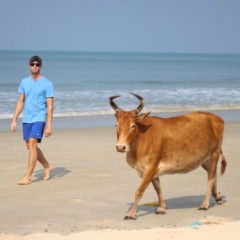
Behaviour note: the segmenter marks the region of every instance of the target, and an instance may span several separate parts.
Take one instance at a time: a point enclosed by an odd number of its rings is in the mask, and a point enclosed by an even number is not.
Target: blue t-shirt
[[[24,94],[25,96],[24,106],[23,111],[23,123],[44,122],[46,122],[47,107],[46,98],[50,97],[54,97],[54,91],[53,86],[51,81],[50,81],[45,77],[44,76],[37,80],[35,80],[30,76],[28,77],[23,79],[20,84],[18,91],[20,93]]]

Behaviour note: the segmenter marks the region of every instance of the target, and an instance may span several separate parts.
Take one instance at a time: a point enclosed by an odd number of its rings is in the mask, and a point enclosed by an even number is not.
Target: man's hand
[[[52,130],[51,126],[47,126],[45,132],[45,137],[48,137],[52,135]]]
[[[11,124],[10,128],[13,133],[15,133],[17,129],[17,126],[16,121],[13,121]]]

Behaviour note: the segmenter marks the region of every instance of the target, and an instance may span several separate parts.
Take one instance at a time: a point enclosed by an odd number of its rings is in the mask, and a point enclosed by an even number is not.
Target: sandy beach
[[[0,176],[0,239],[7,240],[19,239],[28,240],[57,239],[55,240],[96,239],[162,239],[166,240],[171,239],[185,240],[207,238],[222,240],[240,239],[240,190],[239,186],[240,178],[239,170],[240,166],[239,156],[240,152],[239,144],[240,140],[240,122],[234,121],[225,123],[225,132],[223,144],[223,151],[228,164],[224,176],[219,176],[220,169],[218,166],[218,191],[223,195],[223,205],[217,205],[211,197],[211,205],[209,211],[198,211],[198,207],[201,203],[206,192],[207,180],[206,172],[200,168],[195,171],[185,175],[162,176],[161,181],[163,193],[168,208],[166,215],[154,215],[155,207],[143,205],[156,202],[157,197],[153,187],[149,186],[140,202],[138,209],[138,219],[134,221],[124,221],[123,218],[131,205],[140,180],[136,172],[127,165],[124,154],[115,152],[116,136],[114,127],[109,127],[54,129],[53,134],[50,138],[44,139],[40,146],[53,167],[50,180],[43,182],[43,171],[39,163],[36,167],[32,179],[32,183],[26,186],[18,186],[17,182],[22,178],[26,170],[28,153],[22,138],[21,130],[14,134],[9,131],[0,131],[0,143],[2,172]]]

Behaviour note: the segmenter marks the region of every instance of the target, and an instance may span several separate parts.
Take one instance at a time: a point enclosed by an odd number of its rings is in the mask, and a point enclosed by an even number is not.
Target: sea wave
[[[215,107],[211,106],[199,107],[189,107],[169,108],[143,108],[142,113],[146,112],[157,113],[179,112],[184,112],[203,111],[207,111],[226,110],[240,110],[240,106],[237,106],[234,105],[230,106],[223,106]],[[86,116],[105,115],[110,115],[114,114],[114,110],[100,110],[98,111],[86,111],[82,112],[78,111],[79,112],[54,112],[54,117],[69,117]],[[2,114],[0,115],[0,119],[10,119],[13,117],[13,113],[11,114]],[[18,117],[22,119],[22,114]],[[131,110],[133,109],[129,109],[127,110]]]
[[[237,106],[234,105],[230,106],[224,106],[214,107],[210,106],[200,107],[188,107],[168,108],[145,108],[141,111],[144,112],[160,113],[173,112],[180,112],[199,111],[204,111],[227,110],[236,110],[240,109],[240,106]],[[84,116],[103,115],[110,115],[114,114],[114,110],[106,110],[104,111],[92,111],[78,112],[54,113],[54,116],[57,117],[61,117],[80,116]],[[132,109],[127,109],[130,110],[134,110]]]
[[[229,89],[225,88],[188,88],[184,89],[178,89],[134,90],[132,91],[143,97],[145,101],[145,106],[144,111],[157,112],[193,111],[204,110],[228,110],[240,109],[240,88]],[[54,116],[78,116],[101,115],[105,115],[112,114],[113,111],[108,102],[109,97],[115,95],[122,95],[114,100],[119,107],[126,110],[131,110],[136,108],[139,104],[139,100],[127,91],[119,90],[121,91],[98,91],[56,91],[54,102]],[[0,97],[2,101],[0,103],[0,119],[11,118],[13,114],[16,104],[18,98],[18,94],[14,92],[0,92]]]

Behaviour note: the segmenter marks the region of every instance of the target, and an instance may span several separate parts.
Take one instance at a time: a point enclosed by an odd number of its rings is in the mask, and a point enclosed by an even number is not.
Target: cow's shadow
[[[197,209],[201,204],[205,196],[206,195],[200,195],[196,196],[187,196],[176,198],[166,199],[164,200],[167,206],[166,212],[167,211],[171,209],[191,209],[189,208]],[[148,206],[148,203],[140,203],[138,206],[138,217],[150,214],[154,214],[157,208],[158,201],[153,203],[149,204],[151,206]],[[210,208],[215,207],[213,206],[217,205],[216,201],[211,196],[210,203]],[[223,203],[227,202],[225,196],[222,196],[222,203]],[[133,203],[129,203],[129,211],[131,207],[132,207]]]
[[[64,167],[55,167],[57,168],[53,168],[50,173],[50,178],[48,179],[54,178],[58,178],[63,177],[68,174],[72,172],[72,171],[69,170]],[[36,179],[31,182],[43,181],[42,180],[44,176],[44,170],[42,169],[43,170],[34,171],[34,177],[36,177]]]

